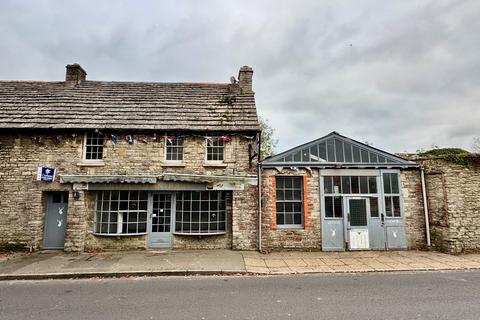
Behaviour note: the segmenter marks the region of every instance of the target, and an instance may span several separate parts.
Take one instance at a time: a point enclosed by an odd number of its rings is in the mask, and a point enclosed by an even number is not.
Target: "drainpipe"
[[[258,157],[257,160],[258,160],[257,167],[257,173],[258,195],[258,249],[261,253],[263,251],[262,248],[262,184],[261,173],[262,169],[260,156],[261,148],[261,132],[260,130],[259,135]]]
[[[427,199],[425,183],[425,176],[423,162],[420,167],[421,173],[421,180],[422,192],[424,208],[425,222],[426,234],[427,246],[431,246],[430,231],[429,220],[429,216]]]

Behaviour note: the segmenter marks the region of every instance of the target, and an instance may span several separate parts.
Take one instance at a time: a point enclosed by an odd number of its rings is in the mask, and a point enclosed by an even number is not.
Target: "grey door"
[[[172,199],[173,195],[168,193],[153,193],[152,196],[151,212],[149,222],[148,247],[151,248],[170,248],[172,245],[172,219],[173,203]]]
[[[368,221],[368,212],[369,207],[366,198],[347,198],[348,222],[347,228],[349,241],[349,250],[364,250],[370,248],[369,242]]]
[[[369,226],[370,246],[372,249],[381,250],[386,250],[386,235],[385,218],[385,214],[379,209],[381,208],[379,198],[377,197],[370,197],[370,213]]]
[[[49,192],[47,196],[47,209],[45,218],[44,242],[43,247],[46,249],[61,249],[64,247],[68,205],[68,192]]]

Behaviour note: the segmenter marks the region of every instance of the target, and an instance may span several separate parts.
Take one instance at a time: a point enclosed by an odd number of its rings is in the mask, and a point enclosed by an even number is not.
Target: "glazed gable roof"
[[[400,168],[417,167],[418,165],[414,162],[406,160],[396,155],[373,147],[342,135],[336,132],[332,132],[325,136],[293,148],[273,156],[267,158],[262,161],[262,167],[309,167],[332,168]]]
[[[122,129],[216,131],[258,131],[259,127],[253,91],[241,91],[239,84],[188,83],[113,82],[84,80],[76,82],[68,81],[60,82],[24,81],[0,81],[0,129]]]

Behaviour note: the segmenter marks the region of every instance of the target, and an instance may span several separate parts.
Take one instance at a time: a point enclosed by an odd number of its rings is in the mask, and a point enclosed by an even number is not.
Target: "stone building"
[[[252,84],[253,69],[245,66],[240,69],[238,80],[231,83],[152,83],[89,81],[80,64],[67,65],[66,80],[57,82],[33,81],[0,81],[0,246],[27,246],[33,249],[63,248],[67,251],[148,248],[214,248],[257,249],[257,155],[259,146],[259,127]]]
[[[352,250],[376,250],[417,248],[426,247],[426,231],[422,192],[421,176],[417,164],[333,132],[326,136],[299,146],[264,160],[261,165],[261,190],[263,203],[261,209],[261,241],[259,245],[262,251],[290,249],[335,251]]]
[[[480,155],[466,154],[453,160],[443,156],[418,158],[414,160],[424,168],[427,194],[430,225],[430,231],[432,244],[437,250],[455,254],[461,253],[480,252]]]

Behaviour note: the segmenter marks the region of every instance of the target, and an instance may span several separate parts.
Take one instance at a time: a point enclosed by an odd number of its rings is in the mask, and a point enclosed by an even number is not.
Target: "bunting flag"
[[[117,144],[117,136],[113,134],[109,135],[111,136],[111,140],[112,144],[115,144],[113,145]]]
[[[50,140],[56,145],[58,145],[61,141],[60,142],[60,137],[56,135],[54,135],[50,137]]]
[[[153,136],[153,141],[158,141],[158,137],[157,134],[154,133]]]
[[[174,137],[170,135],[168,135],[167,134],[166,139],[169,143],[170,144],[171,144],[172,146],[173,142]]]
[[[219,140],[226,142],[229,142],[231,139],[229,135],[223,135],[219,137]]]
[[[126,136],[125,138],[128,144],[133,144],[134,142],[133,136],[131,135],[126,135]]]

